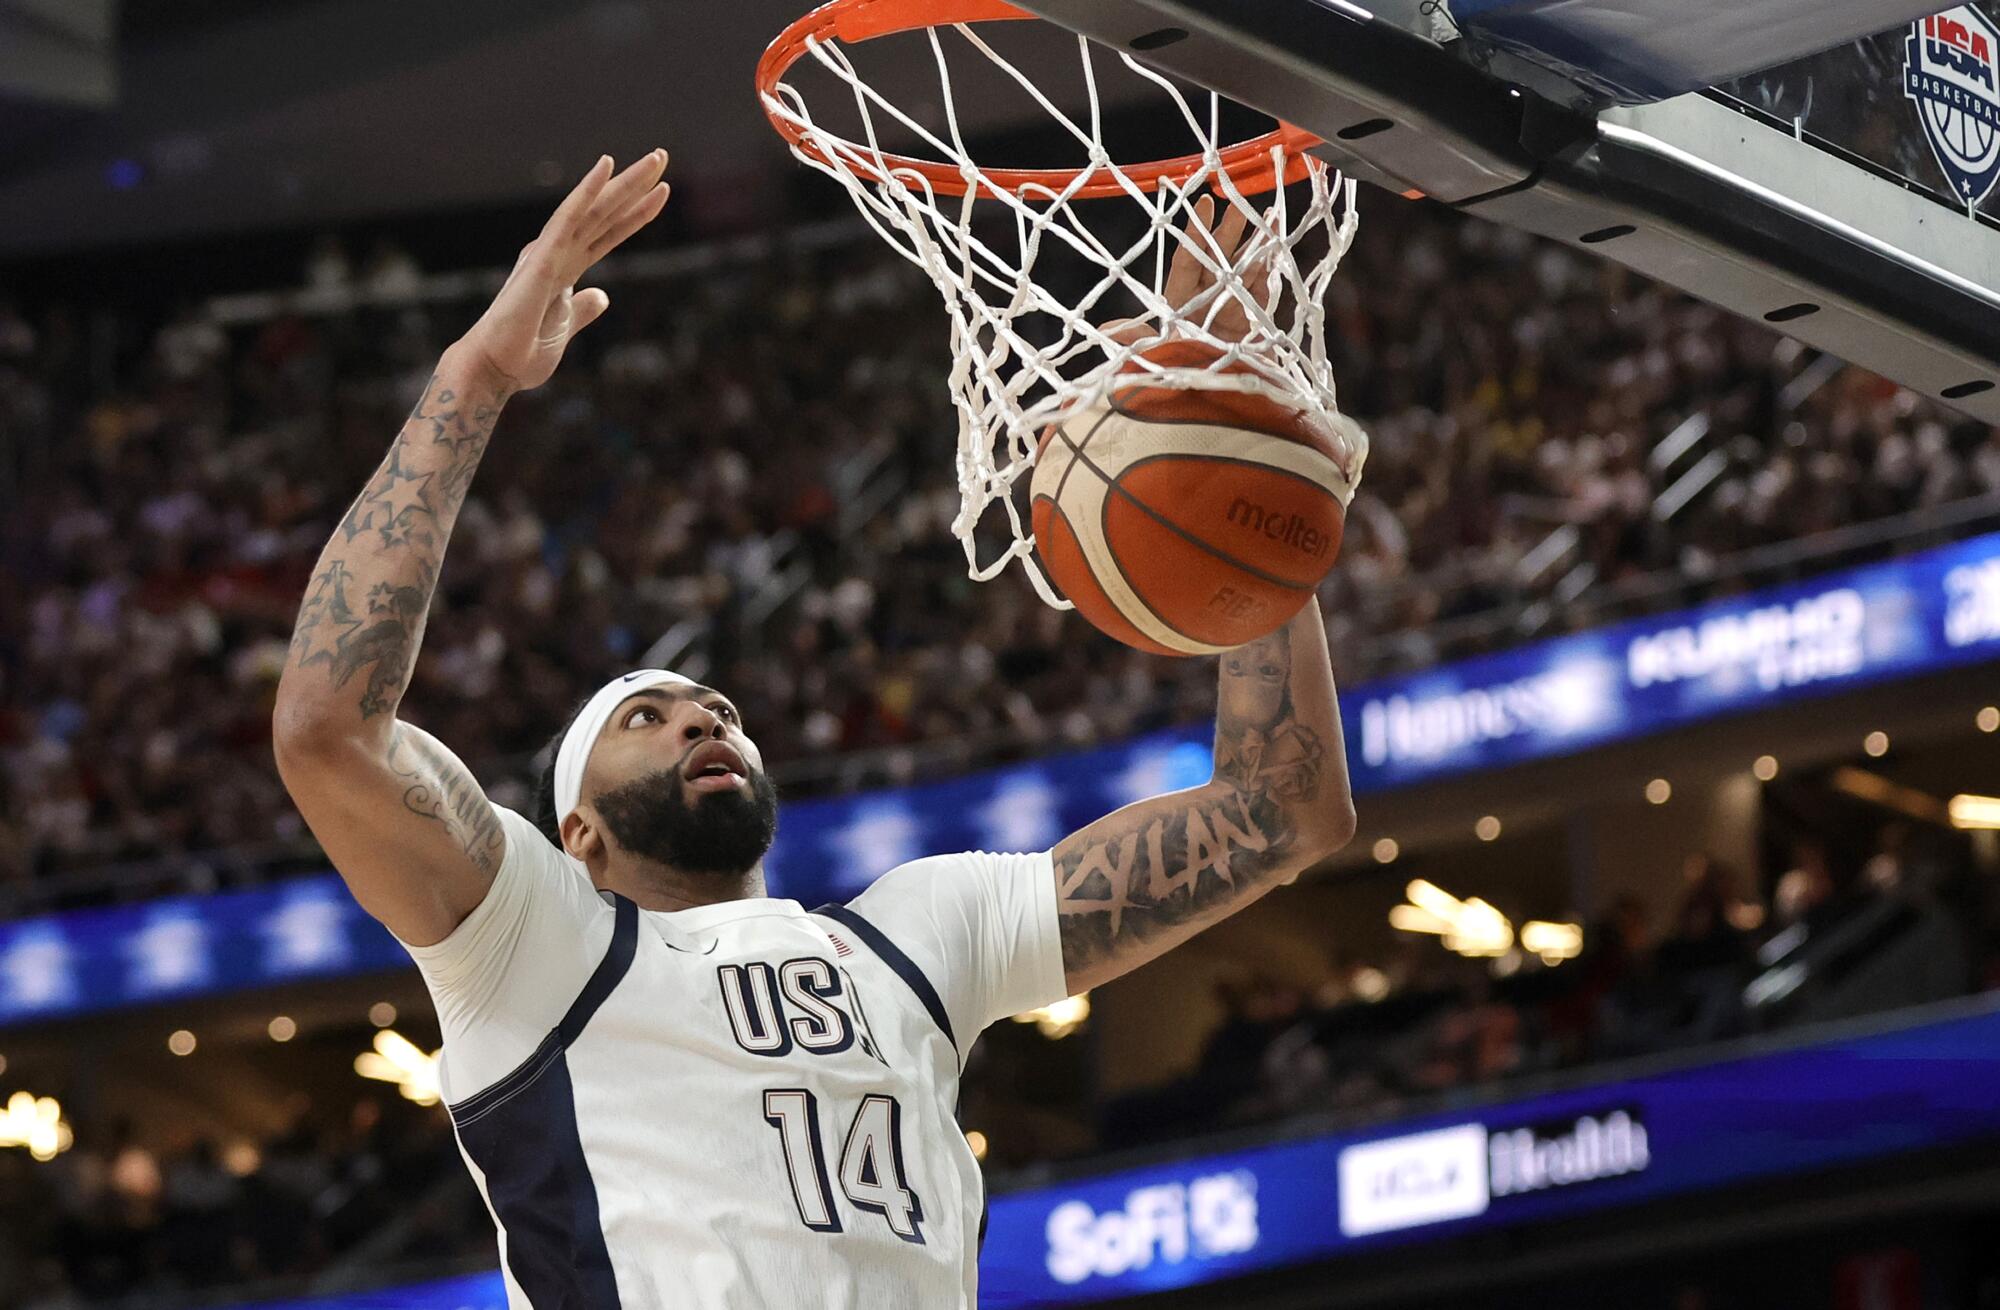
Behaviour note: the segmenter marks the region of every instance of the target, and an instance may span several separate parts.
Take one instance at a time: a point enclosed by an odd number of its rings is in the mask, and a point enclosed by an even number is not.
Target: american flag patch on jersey
[[[848,943],[837,934],[828,931],[827,936],[832,943],[838,956],[844,958],[850,956],[853,952]]]

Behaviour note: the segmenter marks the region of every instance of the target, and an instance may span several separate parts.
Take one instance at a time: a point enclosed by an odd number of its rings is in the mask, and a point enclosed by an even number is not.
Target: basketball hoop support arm
[[[1159,68],[1198,81],[1328,140],[1327,157],[1358,177],[1421,193],[1470,213],[1600,255],[1870,369],[1992,424],[2000,420],[2000,229],[1967,221],[1963,240],[1939,240],[1948,214],[1889,180],[1855,172],[1836,187],[1815,187],[1816,148],[1701,95],[1606,112],[1593,119],[1493,77],[1442,46],[1339,0],[1020,0],[1021,6],[1116,49],[1134,49]]]

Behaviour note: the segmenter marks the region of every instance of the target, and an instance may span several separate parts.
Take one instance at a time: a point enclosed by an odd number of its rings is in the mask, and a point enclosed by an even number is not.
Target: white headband
[[[619,704],[637,693],[665,685],[699,685],[679,674],[661,668],[633,671],[608,683],[596,693],[579,713],[565,734],[557,753],[554,776],[554,802],[558,826],[577,808],[586,763],[594,744]]]

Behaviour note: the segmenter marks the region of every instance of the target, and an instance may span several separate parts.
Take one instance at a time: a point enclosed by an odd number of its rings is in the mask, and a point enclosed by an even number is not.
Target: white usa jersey
[[[498,806],[508,853],[484,902],[441,944],[413,948],[444,1028],[442,1087],[464,1157],[494,1216],[511,1310],[845,1307],[894,1310],[974,1305],[984,1186],[955,1116],[960,1070],[973,1039],[994,1019],[1060,1000],[1065,990],[1050,856],[952,855],[917,861],[885,875],[847,906],[808,912],[792,901],[755,898],[667,914],[595,890],[527,819]]]

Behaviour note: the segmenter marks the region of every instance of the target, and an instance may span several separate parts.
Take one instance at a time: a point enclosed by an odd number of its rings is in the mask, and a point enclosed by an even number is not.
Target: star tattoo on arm
[[[391,452],[377,477],[356,501],[341,524],[341,530],[350,544],[363,533],[372,530],[378,532],[385,547],[410,544],[413,527],[435,519],[436,512],[427,490],[435,475],[431,472],[412,473],[403,467],[401,444]]]
[[[347,589],[351,577],[344,560],[336,559],[328,562],[324,570],[315,576],[312,587],[305,601],[293,634],[292,647],[300,667],[321,663],[332,664],[347,641],[362,624],[362,619],[353,612],[347,597]]]

